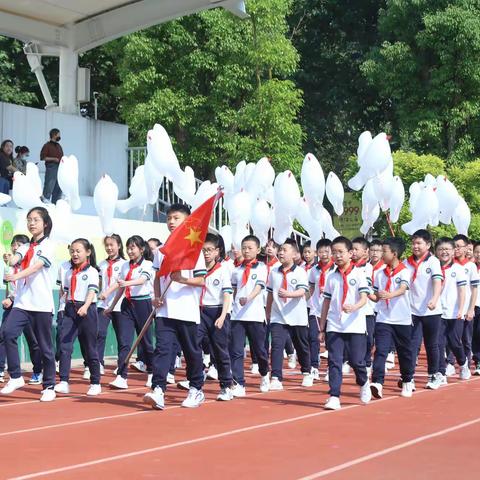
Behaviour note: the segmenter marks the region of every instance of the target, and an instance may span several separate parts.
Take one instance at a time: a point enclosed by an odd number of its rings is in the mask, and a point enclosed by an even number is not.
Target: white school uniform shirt
[[[166,291],[163,305],[156,309],[156,316],[199,324],[200,322],[200,310],[199,310],[202,287],[195,287],[183,284],[170,280],[170,274],[160,277],[160,292]],[[204,277],[207,273],[203,254],[201,252],[193,270],[182,270],[181,275],[186,278]],[[159,270],[164,257],[160,250],[157,250],[154,255],[154,259],[153,266],[154,270]]]
[[[63,281],[65,277],[66,272],[71,268],[71,261],[66,261],[61,263],[58,269],[58,274],[56,283],[59,288],[63,288],[63,295],[59,299],[58,312],[62,312],[65,310],[66,296],[66,292],[63,286]]]
[[[458,287],[467,287],[467,278],[464,267],[454,262],[450,268],[445,269],[445,278],[443,284],[442,291],[440,299],[442,308],[442,318],[447,319],[456,319],[458,312]]]
[[[133,269],[130,280],[136,280],[143,276],[147,280],[141,285],[137,285],[129,287],[130,291],[131,300],[147,300],[152,298],[153,290],[153,282],[152,284],[153,273],[152,262],[144,259],[143,258],[139,265]],[[130,261],[126,261],[121,267],[119,279],[125,280],[130,269]]]
[[[403,285],[407,285],[407,290],[403,295],[387,300],[378,300],[376,307],[376,322],[397,325],[412,325],[412,320],[410,302],[408,290],[410,283],[410,274],[407,267],[392,276],[389,291],[393,292],[397,290]],[[374,279],[374,284],[373,288],[375,293],[386,289],[388,278],[385,272],[385,268],[377,270]]]
[[[52,286],[49,270],[54,260],[54,248],[52,243],[49,238],[44,238],[39,244],[34,247],[34,253],[29,265],[33,265],[41,261],[45,265],[40,270],[26,278],[17,282],[17,287],[14,307],[29,311],[42,312],[49,312],[53,313],[54,305]],[[28,251],[30,244],[24,244],[18,248],[16,253],[20,258],[20,263]]]
[[[440,262],[436,257],[429,253],[427,258],[419,265],[417,276],[413,281],[414,266],[410,265],[407,258],[404,262],[411,275],[410,280],[410,299],[412,315],[423,316],[439,315],[443,312],[440,300],[434,310],[429,310],[427,306],[433,295],[433,281],[438,280],[442,281],[443,277],[441,269]]]
[[[470,302],[472,293],[471,288],[477,286],[477,297],[476,304],[478,301],[478,288],[480,281],[477,268],[475,263],[469,260],[463,267],[465,271],[466,281],[467,281],[465,293],[464,315],[467,315],[468,309]]]
[[[320,317],[322,309],[324,299],[323,294],[320,290],[319,284],[321,272],[321,269],[318,264],[309,270],[308,277],[309,286],[314,287],[314,291],[312,296],[311,296],[309,305],[310,309],[310,314],[315,316]],[[335,271],[336,267],[334,263],[325,273],[325,282],[324,287],[325,287],[328,276]]]
[[[373,294],[373,285],[372,278],[373,270],[373,266],[368,262],[364,265],[359,267],[355,266],[355,268],[362,269],[367,279],[367,282],[370,290],[368,294]],[[367,302],[363,308],[365,312],[365,315],[370,316],[374,315],[374,304],[371,300],[367,299]]]
[[[330,307],[327,316],[327,332],[350,333],[366,334],[366,319],[365,310],[362,308],[351,313],[347,313],[342,310],[343,281],[341,273],[336,269],[327,279],[323,295],[325,299],[330,299]],[[348,287],[345,304],[355,304],[359,302],[362,293],[369,294],[370,290],[366,276],[363,270],[358,268],[353,268],[347,277]]]
[[[233,259],[229,257],[226,257],[221,263],[227,270],[230,277],[230,279],[232,274],[235,267],[235,263]]]
[[[223,305],[224,297],[223,299],[225,293],[233,294],[233,289],[231,283],[231,275],[228,266],[223,262],[216,264],[207,274],[205,278],[205,285],[202,291],[201,298],[201,306],[219,306]],[[217,264],[220,266],[216,268]]]
[[[271,311],[270,322],[293,326],[308,326],[307,302],[305,296],[296,298],[289,298],[285,299],[278,296],[279,289],[283,288],[283,275],[284,267],[281,265],[278,267],[271,269],[267,283],[267,291],[273,295],[273,301]],[[296,291],[302,288],[307,294],[309,290],[307,274],[305,270],[301,267],[293,265],[292,269],[286,275],[288,291]]]
[[[106,292],[110,285],[116,283],[120,277],[123,265],[129,263],[128,261],[119,257],[115,261],[112,265],[112,272],[110,282],[109,284],[108,271],[109,264],[107,259],[100,262],[99,267],[101,282],[101,288],[100,293]],[[107,309],[112,303],[118,290],[114,290],[105,300],[98,300],[97,307],[100,308]],[[124,298],[124,294],[123,293],[119,300],[116,304],[113,311],[118,313],[121,309],[121,304]]]
[[[316,267],[316,263],[311,264],[307,264],[306,261],[302,267],[305,271],[307,275],[307,280],[309,277],[309,275],[310,271]],[[307,301],[307,306],[310,310],[312,307],[312,297],[309,297]]]
[[[96,303],[97,299],[96,295],[99,290],[99,271],[90,265],[88,265],[76,274],[76,286],[74,294],[74,298],[72,298],[71,286],[74,269],[70,264],[70,268],[64,272],[64,276],[62,280],[62,284],[65,292],[66,292],[66,301],[85,302],[88,294],[91,290],[95,292],[95,296],[92,303]]]
[[[382,260],[379,261],[382,262],[381,266],[376,270],[374,270],[374,267],[372,263],[372,287],[373,287],[375,280],[376,276],[385,269],[386,265],[385,264],[384,265]],[[376,313],[378,308],[378,303],[368,300],[368,302],[370,302],[374,311],[374,313]]]
[[[246,284],[242,286],[242,278],[245,267],[241,265],[235,269],[232,275],[232,285],[236,293],[233,303],[232,320],[249,321],[264,323],[266,319],[265,315],[264,296],[261,291],[252,301],[241,307],[239,299],[243,297],[247,297],[254,289],[258,285],[264,290],[266,286],[267,276],[267,267],[263,262],[259,262],[251,267],[250,274]]]
[[[273,269],[278,268],[281,264],[280,262],[276,257],[274,262],[273,262],[269,265],[268,263],[264,262],[266,266],[267,270],[267,277],[266,284],[268,284],[268,281],[270,273]],[[263,293],[264,299],[264,305],[266,306],[268,294],[266,287]]]

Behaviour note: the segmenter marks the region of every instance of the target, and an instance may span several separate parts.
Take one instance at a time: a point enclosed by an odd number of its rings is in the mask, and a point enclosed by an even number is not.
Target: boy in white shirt
[[[400,238],[393,237],[385,240],[382,247],[383,251],[382,257],[385,267],[376,274],[374,280],[374,288],[376,304],[375,349],[371,387],[372,395],[376,398],[382,398],[385,373],[386,359],[393,343],[397,349],[402,381],[402,397],[411,397],[413,390],[413,372],[411,341],[412,319],[408,291],[410,280],[410,275],[407,269],[400,259],[405,249],[405,242]]]
[[[350,240],[341,236],[332,241],[332,255],[337,268],[328,278],[324,290],[324,298],[320,322],[320,342],[324,341],[326,332],[327,347],[329,352],[328,361],[329,384],[330,388],[329,392],[330,396],[325,405],[325,409],[332,410],[337,410],[341,408],[340,399],[342,380],[342,369],[344,350],[348,351],[348,360],[355,373],[357,383],[360,387],[360,398],[363,403],[368,403],[371,399],[371,394],[365,362],[366,340],[366,321],[364,309],[370,289],[365,274],[361,269],[355,268],[352,262],[352,244]]]
[[[313,385],[313,376],[311,372],[310,352],[308,340],[308,320],[306,296],[308,289],[307,273],[304,269],[295,265],[293,258],[299,249],[295,241],[288,238],[280,248],[278,255],[281,265],[271,270],[267,285],[268,296],[266,310],[266,316],[271,325],[272,344],[271,351],[272,378],[270,384],[270,390],[283,390],[282,379],[283,352],[288,337],[291,337],[300,362],[303,379],[302,386],[309,387]]]

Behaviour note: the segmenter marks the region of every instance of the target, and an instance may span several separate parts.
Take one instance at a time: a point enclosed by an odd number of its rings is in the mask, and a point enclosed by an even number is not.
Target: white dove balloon
[[[156,170],[174,182],[180,174],[181,170],[176,155],[174,151],[168,134],[162,125],[158,124],[155,124],[152,130],[149,130],[147,136],[147,150],[149,155],[155,166]]]
[[[467,204],[464,199],[460,196],[458,204],[453,214],[453,222],[458,234],[462,234],[468,237],[468,230],[470,225],[471,219],[471,213],[469,208]]]
[[[94,204],[97,214],[99,217],[102,229],[105,235],[110,235],[114,232],[113,221],[115,209],[118,198],[118,187],[109,176],[104,174],[95,187],[93,196]]]
[[[366,235],[370,229],[371,228],[372,228],[374,224],[377,220],[380,214],[380,207],[378,203],[377,203],[371,211],[368,216],[363,222],[361,227],[360,228],[360,232],[364,235]]]
[[[250,219],[251,211],[251,199],[249,193],[245,191],[242,191],[235,194],[230,200],[228,204],[228,208],[229,220],[231,225],[237,224],[246,225]]]
[[[323,232],[321,217],[322,217],[322,206],[319,207],[319,213],[320,219],[316,220],[311,214],[311,210],[306,198],[302,198],[299,203],[299,207],[297,213],[297,220],[308,233],[309,234],[312,245],[316,245],[319,239],[322,238]]]
[[[243,189],[245,188],[245,176],[246,162],[242,161],[237,164],[235,171],[234,178],[234,192],[238,193],[239,192]]]
[[[280,173],[275,180],[274,187],[274,205],[277,216],[278,212],[282,216],[288,217],[288,221],[291,223],[295,217],[300,199],[300,191],[296,180],[292,172],[287,170],[287,171]]]
[[[250,225],[252,228],[254,233],[259,239],[261,245],[266,245],[268,238],[268,232],[271,226],[271,219],[272,215],[271,208],[265,200],[257,200],[254,204],[250,221]]]
[[[445,224],[450,224],[452,220],[452,217],[460,201],[460,197],[456,188],[445,176],[439,175],[436,179],[435,185],[437,189],[436,194],[438,199],[440,212],[439,220]]]
[[[79,177],[78,160],[73,154],[69,156],[63,156],[59,164],[57,178],[60,187],[73,211],[79,210],[81,206],[81,202],[79,194],[79,186],[78,181]],[[27,171],[27,177],[28,175],[28,169]]]
[[[145,161],[144,170],[145,186],[148,200],[148,204],[154,204],[157,202],[160,188],[162,186],[164,175],[157,170],[150,155],[147,154]]]
[[[337,237],[341,234],[334,228],[331,216],[329,212],[323,207],[322,208],[322,222],[324,233],[326,238],[332,240]]]
[[[357,162],[361,167],[364,162],[365,156],[365,154],[373,139],[370,131],[365,131],[359,136],[358,140],[357,157]]]
[[[256,164],[252,162],[246,164],[244,172],[244,181],[245,189],[249,191],[250,192],[249,188],[248,187],[253,177],[253,176],[255,169]]]
[[[392,191],[390,199],[390,218],[391,222],[396,223],[398,219],[405,200],[405,192],[402,180],[398,175],[393,178],[393,184]]]
[[[378,175],[372,179],[375,191],[377,197],[379,202],[380,208],[384,211],[388,210],[393,186],[393,160],[386,169]]]
[[[246,225],[240,224],[233,224],[232,227],[232,242],[235,249],[236,250],[240,250],[242,241],[246,236],[250,234],[250,232]]]
[[[11,196],[8,195],[0,192],[0,205],[5,205],[8,203],[12,200]]]
[[[28,162],[26,166],[26,177],[32,186],[33,192],[35,195],[40,197],[42,194],[42,182],[39,173],[38,166],[32,162]],[[60,167],[59,170],[60,173]]]
[[[339,216],[343,214],[344,189],[342,184],[338,177],[334,172],[330,172],[327,178],[326,185],[326,195],[329,201],[333,207],[336,214]]]
[[[415,210],[416,204],[417,202],[422,189],[423,182],[415,182],[410,185],[409,190],[409,211],[413,214]]]
[[[77,237],[74,226],[72,223],[72,212],[71,205],[66,201],[60,198],[55,205],[55,209],[50,210],[53,218],[53,226],[51,236],[52,239],[58,242],[64,242],[68,244]]]
[[[131,209],[136,207],[139,208],[143,208],[148,202],[147,191],[145,187],[144,165],[140,165],[142,166],[137,167],[129,188],[130,197],[124,200],[118,200],[116,207],[120,212],[125,213]]]
[[[192,211],[196,209],[208,199],[217,193],[218,189],[218,183],[212,183],[208,180],[201,183],[191,203]]]
[[[223,165],[215,169],[215,176],[217,183],[223,187],[225,194],[233,193],[234,189],[234,176],[230,169],[227,166]]]
[[[311,216],[315,219],[321,219],[321,211],[320,207],[322,206],[325,193],[325,177],[321,166],[316,157],[313,154],[309,153],[305,157],[302,165],[301,174],[301,185],[310,210]]]
[[[186,166],[185,171],[181,172],[181,175],[178,175],[176,183],[173,184],[175,194],[181,199],[191,206],[195,195],[196,186],[196,182],[194,172],[190,166]]]
[[[411,236],[416,230],[426,228],[432,216],[431,205],[427,202],[432,197],[431,193],[434,193],[432,187],[424,184],[419,188],[421,188],[415,201],[413,212],[412,220],[402,225],[402,230]]]
[[[32,185],[29,179],[21,172],[18,171],[14,173],[13,180],[12,199],[19,208],[28,210],[36,206],[43,206],[43,205],[38,194],[36,185]]]
[[[375,192],[374,183],[374,179],[369,179],[365,185],[362,192],[362,220],[367,221],[371,216],[373,211],[378,205],[378,200]]]
[[[252,198],[260,198],[265,199],[275,179],[275,172],[268,157],[262,157],[255,165],[251,175],[247,172],[247,175],[249,175],[248,182],[246,185],[246,189],[252,196]],[[250,164],[247,164],[247,170],[248,170]]]
[[[221,227],[219,232],[223,239],[224,240],[225,248],[227,252],[231,249],[233,244],[232,227],[229,225],[223,225],[225,226]]]

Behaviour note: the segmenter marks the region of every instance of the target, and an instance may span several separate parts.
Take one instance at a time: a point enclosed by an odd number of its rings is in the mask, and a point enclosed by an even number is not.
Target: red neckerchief
[[[422,263],[430,257],[430,252],[427,251],[426,254],[417,261],[416,261],[414,256],[412,254],[409,258],[408,256],[407,262],[415,269],[412,276],[411,283],[413,283],[417,277],[419,267],[420,267],[421,263]]]
[[[72,273],[70,289],[70,297],[71,301],[75,301],[75,292],[77,284],[77,275],[82,271],[89,265],[89,264],[88,260],[78,267],[72,267]]]
[[[477,268],[477,272],[480,272],[480,263],[475,263]]]
[[[205,278],[205,282],[202,288],[202,290],[200,298],[200,306],[203,306],[203,299],[207,288],[206,285],[206,279],[222,266],[220,262],[218,262],[209,270],[208,270],[204,278]]]
[[[374,280],[375,272],[381,268],[385,265],[383,261],[384,260],[379,260],[375,265],[375,266],[372,265],[373,268],[372,273],[372,285],[374,285]]]
[[[366,266],[367,262],[365,259],[355,262],[352,262],[356,268],[361,268]]]
[[[326,275],[327,271],[331,269],[331,268],[334,264],[333,260],[330,260],[324,267],[319,261],[318,266],[318,267],[320,271],[319,282],[319,291],[321,292],[325,285],[326,279]]]
[[[285,269],[284,270],[283,266],[279,269],[281,272],[283,277],[282,282],[282,289],[287,290],[288,288],[287,275],[295,268],[295,264],[290,267],[291,268]],[[284,303],[286,303],[288,299],[287,298],[283,298]]]
[[[348,281],[347,277],[352,271],[355,266],[352,261],[349,266],[346,270],[342,271],[339,267],[337,271],[341,274],[343,282],[342,301],[342,308],[344,304],[347,296],[348,290]]]
[[[462,266],[465,266],[470,260],[467,258],[462,259],[464,260],[460,260],[455,258],[454,261],[454,263],[458,264]]]
[[[267,279],[268,279],[271,269],[278,261],[277,257],[273,256],[271,260],[266,263],[267,269]]]
[[[387,265],[383,271],[387,277],[387,283],[386,281],[385,291],[390,292],[391,285],[392,283],[392,278],[400,272],[406,268],[406,266],[401,262],[392,270],[390,266]],[[389,305],[389,301],[387,298],[386,302],[387,306]]]
[[[130,281],[132,278],[133,270],[138,267],[140,266],[142,261],[140,259],[140,263],[136,263],[131,261],[129,263],[129,270],[125,278],[125,281]],[[125,290],[125,296],[129,302],[130,300],[131,302],[131,287],[126,287]]]
[[[25,255],[22,260],[21,265],[22,270],[24,270],[29,267],[31,261],[34,255],[34,248],[41,242],[36,242],[32,241],[31,243],[30,241],[29,247]]]
[[[315,262],[311,262],[313,263],[305,263],[304,268],[307,272],[312,268],[315,266]]]
[[[243,264],[243,260],[235,259],[234,260],[234,266],[237,267],[241,266]]]
[[[107,259],[108,266],[107,271],[107,286],[110,286],[111,281],[113,273],[113,266],[120,258],[118,257],[113,260]]]
[[[441,269],[444,282],[446,278],[446,270],[447,270],[452,267],[452,266],[454,262],[451,262],[447,264],[441,266]]]
[[[249,261],[251,262],[245,261],[241,264],[244,266],[244,270],[242,278],[242,287],[247,284],[249,277],[251,268],[258,263],[258,259],[253,259],[255,260]]]

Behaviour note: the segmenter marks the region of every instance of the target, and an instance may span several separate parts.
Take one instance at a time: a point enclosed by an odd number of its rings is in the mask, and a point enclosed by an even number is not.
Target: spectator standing
[[[13,142],[10,140],[4,140],[0,146],[0,192],[8,195],[11,187],[12,177],[13,173],[16,169],[13,165]]]
[[[43,193],[42,201],[56,204],[57,200],[61,198],[62,194],[57,178],[58,169],[60,161],[63,155],[63,151],[60,142],[61,138],[59,129],[55,128],[49,131],[50,140],[44,144],[40,153],[40,159],[44,161],[46,168]]]

